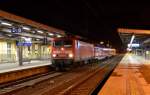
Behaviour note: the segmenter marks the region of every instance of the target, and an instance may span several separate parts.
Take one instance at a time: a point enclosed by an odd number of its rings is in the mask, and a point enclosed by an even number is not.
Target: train
[[[112,57],[116,55],[116,49],[110,48],[104,48],[98,47],[94,47],[94,56],[95,54],[94,59],[102,60],[105,59]]]
[[[84,41],[82,41],[79,39],[75,37],[64,37],[62,38],[57,38],[53,40],[52,53],[52,65],[57,69],[62,69],[66,67],[73,66],[73,65],[86,64],[91,63],[96,60],[100,60],[114,56],[116,54],[116,50],[115,49],[107,48],[96,47],[95,45]]]

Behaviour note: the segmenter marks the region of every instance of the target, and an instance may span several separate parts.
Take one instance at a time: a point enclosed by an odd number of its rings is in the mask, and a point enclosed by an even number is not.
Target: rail
[[[99,64],[86,65],[78,68],[76,68],[68,72],[65,72],[60,75],[62,76],[57,77],[49,78],[51,79],[44,80],[41,82],[37,82],[37,84],[34,80],[30,80],[33,82],[28,82],[28,86],[26,83],[24,84],[27,85],[20,90],[14,91],[9,93],[8,95],[12,94],[15,95],[73,95],[71,94],[80,95],[87,95],[92,93],[102,80],[106,77],[108,72],[110,72],[113,67],[120,61],[116,59],[120,58],[118,57],[113,57],[115,58],[111,58],[107,60],[106,60]],[[36,83],[33,83],[34,82]]]
[[[101,84],[98,83],[101,83],[109,74],[115,67],[118,63],[118,61],[121,61],[119,60],[113,64],[111,63],[112,61],[108,63],[105,65],[104,65],[100,68],[98,68],[94,71],[88,75],[86,75],[81,79],[74,84],[70,86],[66,89],[59,93],[59,95],[91,95],[94,91],[97,86]],[[120,57],[119,59],[121,59]]]

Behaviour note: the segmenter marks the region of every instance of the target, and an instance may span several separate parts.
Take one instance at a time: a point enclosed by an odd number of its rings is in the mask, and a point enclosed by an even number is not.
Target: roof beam
[[[65,32],[62,30],[52,27],[39,23],[25,18],[23,17],[18,16],[13,14],[11,14],[7,12],[0,10],[0,17],[1,17],[8,20],[16,22],[21,23],[32,26],[33,27],[40,29],[46,30],[50,32],[57,33],[62,34],[60,35],[65,35]]]
[[[118,28],[117,32],[121,33],[125,33],[136,34],[149,35],[150,35],[150,30],[146,30],[134,29],[121,28]]]

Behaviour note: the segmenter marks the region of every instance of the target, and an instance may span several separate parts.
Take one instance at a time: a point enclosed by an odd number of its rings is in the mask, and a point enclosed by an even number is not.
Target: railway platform
[[[102,88],[99,92],[98,95],[150,95],[150,60],[147,60],[143,57],[132,54],[127,53],[115,69]]]
[[[22,65],[21,66],[17,63],[12,63],[0,64],[0,84],[2,84],[14,81],[28,77],[33,76],[39,74],[45,73],[49,71],[50,70],[49,66],[50,68],[51,61],[49,60],[34,60],[36,61],[32,61],[29,63],[25,63]]]
[[[37,67],[49,65],[51,65],[51,60],[37,60],[33,61],[29,62],[31,63],[27,62],[25,63],[24,61],[24,63],[21,67],[19,64],[19,63],[15,62],[17,63],[10,63],[0,64],[0,74],[3,73],[14,71],[26,69]]]

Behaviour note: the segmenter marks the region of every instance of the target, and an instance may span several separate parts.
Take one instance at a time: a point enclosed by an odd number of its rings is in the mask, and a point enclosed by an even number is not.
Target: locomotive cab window
[[[71,47],[72,45],[72,41],[70,40],[65,40],[64,43],[64,47]]]
[[[70,40],[58,40],[54,42],[54,47],[63,47],[61,46],[67,47],[71,47],[73,42]]]
[[[55,41],[54,44],[55,47],[60,47],[64,44],[62,44],[62,40],[57,40],[59,41]]]

